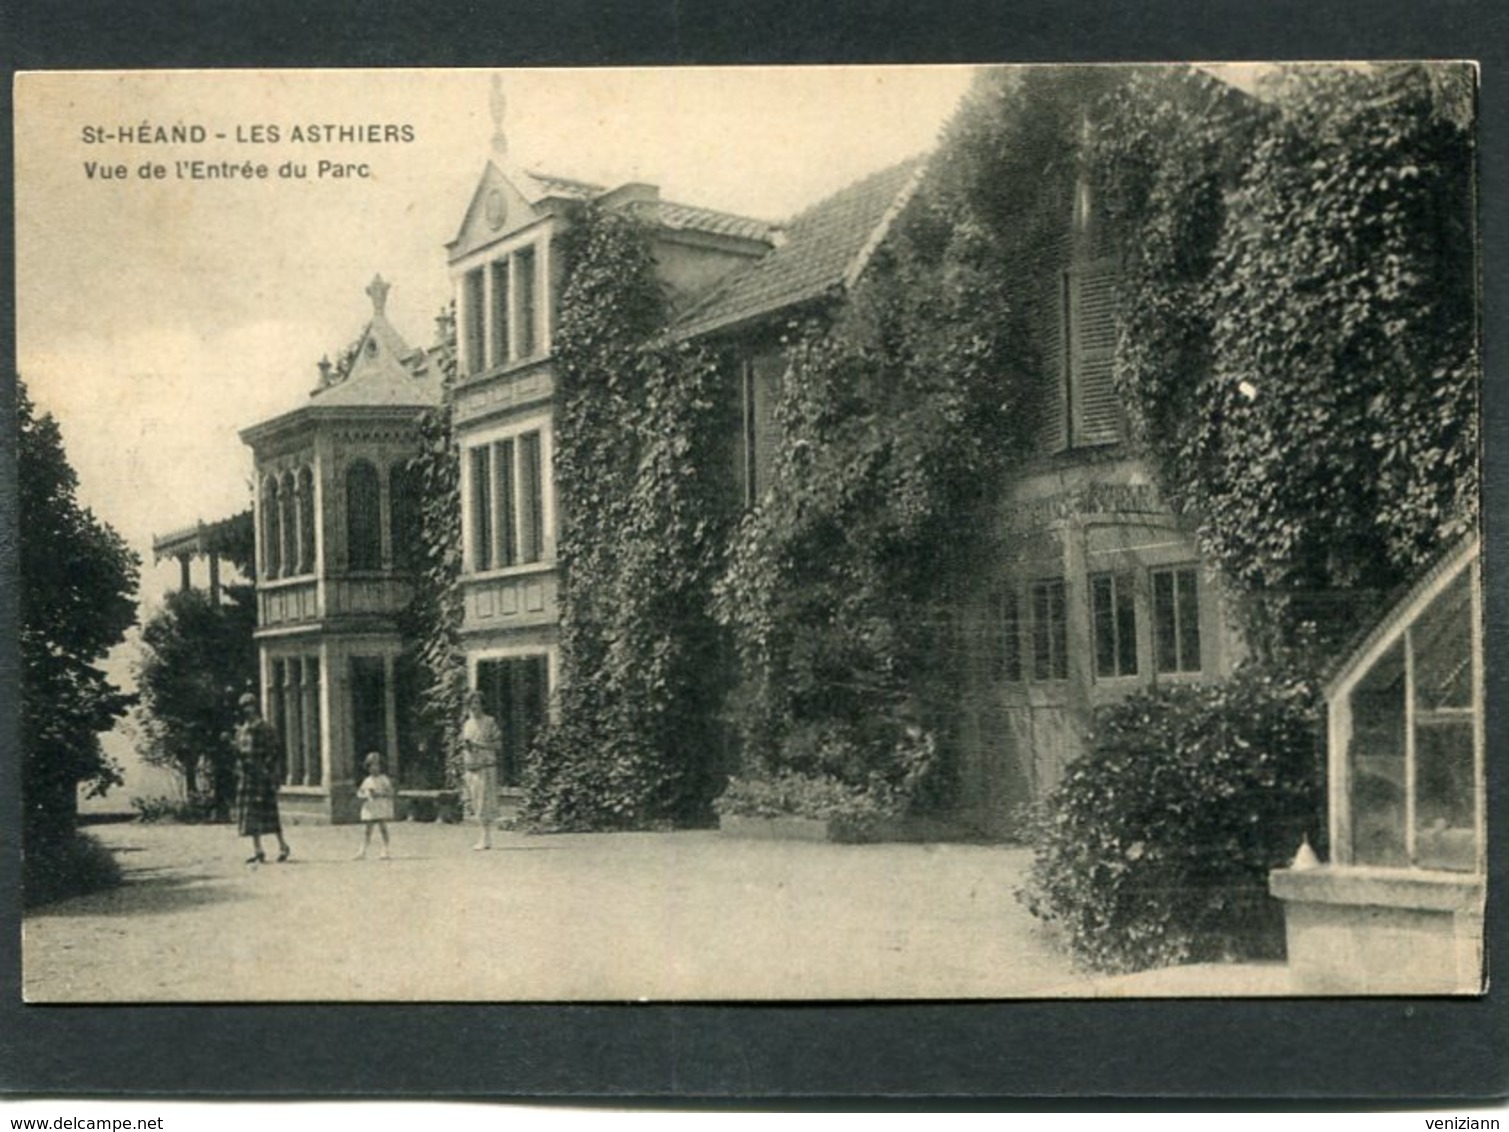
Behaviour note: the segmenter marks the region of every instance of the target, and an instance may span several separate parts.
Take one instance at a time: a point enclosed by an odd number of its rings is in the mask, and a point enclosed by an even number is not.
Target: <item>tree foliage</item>
[[[72,833],[76,787],[83,782],[98,794],[120,782],[119,772],[105,756],[98,737],[128,710],[133,698],[110,683],[98,665],[135,621],[139,560],[116,532],[76,500],[77,477],[68,462],[58,426],[51,414],[38,415],[19,377],[17,383],[18,522],[23,535],[18,548],[20,587],[21,732],[26,829],[29,846]]]
[[[562,518],[559,547],[562,676],[558,722],[545,729],[526,775],[526,815],[543,828],[616,828],[709,821],[711,799],[723,782],[719,707],[727,668],[720,631],[708,613],[712,580],[719,571],[731,509],[719,372],[706,354],[665,336],[667,310],[645,229],[630,216],[588,207],[576,214],[561,241],[567,267],[555,340],[557,395],[555,477]]]
[[[1126,256],[1118,363],[1120,381],[1170,497],[1199,523],[1202,543],[1235,585],[1252,596],[1281,644],[1294,641],[1317,612],[1302,596],[1325,590],[1376,595],[1402,583],[1443,544],[1473,527],[1478,513],[1478,385],[1472,134],[1449,66],[1379,65],[1366,68],[1306,67],[1280,72],[1259,101],[1234,99],[1187,72],[1162,72],[1133,81],[1117,100],[1097,141],[1106,190],[1119,217]],[[1327,628],[1340,637],[1352,620],[1344,615]]]
[[[235,792],[235,753],[231,737],[239,720],[238,697],[257,685],[257,660],[253,634],[256,623],[255,594],[251,585],[226,586],[227,602],[215,603],[206,590],[190,589],[169,593],[162,608],[142,628],[142,652],[135,669],[140,700],[136,713],[139,751],[149,763],[171,768],[182,777],[188,802],[222,818],[228,815]]]

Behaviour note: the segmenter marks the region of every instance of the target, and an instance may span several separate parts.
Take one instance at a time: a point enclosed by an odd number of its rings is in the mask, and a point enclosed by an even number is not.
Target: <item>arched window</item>
[[[281,571],[281,546],[279,528],[279,514],[280,506],[278,484],[276,477],[269,476],[264,480],[262,504],[262,549],[264,572],[269,580],[279,578]]]
[[[417,571],[422,567],[425,552],[422,543],[420,482],[418,474],[411,468],[408,461],[404,460],[391,465],[389,476],[390,504],[390,530],[393,543],[392,558],[396,568]]]
[[[359,459],[348,467],[346,476],[347,538],[347,562],[350,570],[376,570],[381,568],[381,510],[379,477],[374,465]]]
[[[296,494],[296,480],[292,471],[285,471],[280,478],[279,489],[279,507],[282,569],[284,576],[292,576],[298,573]]]
[[[299,572],[304,573],[312,573],[315,568],[316,550],[315,546],[316,532],[313,478],[311,469],[307,467],[300,470],[298,478],[299,556]]]

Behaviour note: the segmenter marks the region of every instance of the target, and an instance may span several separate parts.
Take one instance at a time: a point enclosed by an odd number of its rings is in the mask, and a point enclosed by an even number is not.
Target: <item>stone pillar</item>
[[[290,658],[284,662],[284,679],[282,688],[284,725],[281,730],[284,743],[285,758],[284,781],[290,784],[297,782],[301,775],[299,745],[300,741],[299,702],[298,680],[300,663],[297,658]]]
[[[180,589],[186,591],[191,588],[190,557],[184,553],[176,557],[180,567]]]
[[[318,724],[318,699],[319,661],[317,656],[309,656],[302,659],[303,669],[301,687],[302,696],[301,713],[304,759],[301,782],[305,785],[318,785],[321,777],[320,768],[322,753],[320,747],[320,730]]]
[[[385,655],[384,662],[385,728],[387,744],[386,759],[387,771],[394,781],[398,781],[400,751],[397,724],[397,695],[395,679],[395,658],[391,655]]]
[[[211,551],[209,555],[209,574],[210,596],[212,605],[218,607],[220,598],[219,557],[217,552]]]

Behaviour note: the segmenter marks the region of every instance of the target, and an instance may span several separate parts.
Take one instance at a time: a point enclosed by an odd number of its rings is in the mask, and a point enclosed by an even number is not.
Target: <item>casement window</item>
[[[548,661],[544,653],[525,656],[478,660],[476,672],[476,689],[482,696],[484,708],[498,723],[502,736],[498,778],[501,786],[521,785],[528,752],[537,734],[546,722],[548,711]]]
[[[1114,383],[1113,365],[1116,342],[1115,311],[1117,272],[1114,258],[1104,257],[1078,263],[1063,274],[1061,286],[1061,324],[1064,328],[1062,410],[1067,414],[1062,435],[1068,447],[1084,447],[1114,443],[1122,439],[1121,407]]]
[[[541,433],[537,430],[471,447],[468,465],[468,491],[470,503],[470,563],[475,572],[542,561],[546,550],[544,460]]]
[[[1021,598],[1016,588],[1007,586],[1000,589],[993,595],[989,623],[992,675],[997,682],[1021,683],[1023,676]]]
[[[464,326],[462,332],[462,361],[468,374],[474,375],[537,356],[542,338],[539,297],[542,289],[539,277],[541,258],[534,245],[526,245],[462,275],[460,304]]]
[[[1354,864],[1474,872],[1482,852],[1483,766],[1480,623],[1474,600],[1473,569],[1463,569],[1429,601],[1408,614],[1394,641],[1360,672],[1344,676],[1344,692],[1330,700],[1332,743],[1345,752],[1348,789],[1344,803],[1351,830],[1351,856]]]
[[[1091,575],[1090,584],[1095,663],[1095,674],[1099,679],[1137,675],[1138,669],[1135,589],[1132,576],[1124,572]]]
[[[1198,673],[1202,667],[1198,580],[1198,571],[1194,566],[1152,571],[1153,641],[1156,671],[1161,674]]]
[[[1066,587],[1063,578],[1034,581],[1030,588],[1032,652],[1032,675],[1034,680],[1041,681],[1068,679],[1067,644]]]

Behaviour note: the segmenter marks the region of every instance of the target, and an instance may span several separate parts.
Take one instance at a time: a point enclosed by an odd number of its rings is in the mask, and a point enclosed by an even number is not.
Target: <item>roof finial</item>
[[[501,75],[495,72],[492,76],[491,86],[490,105],[494,128],[491,144],[494,154],[501,160],[507,157],[507,141],[504,129],[504,120],[507,104],[502,84]]]
[[[371,299],[373,307],[374,315],[379,316],[384,314],[385,304],[390,285],[382,279],[381,274],[376,274],[371,282],[365,290]]]

